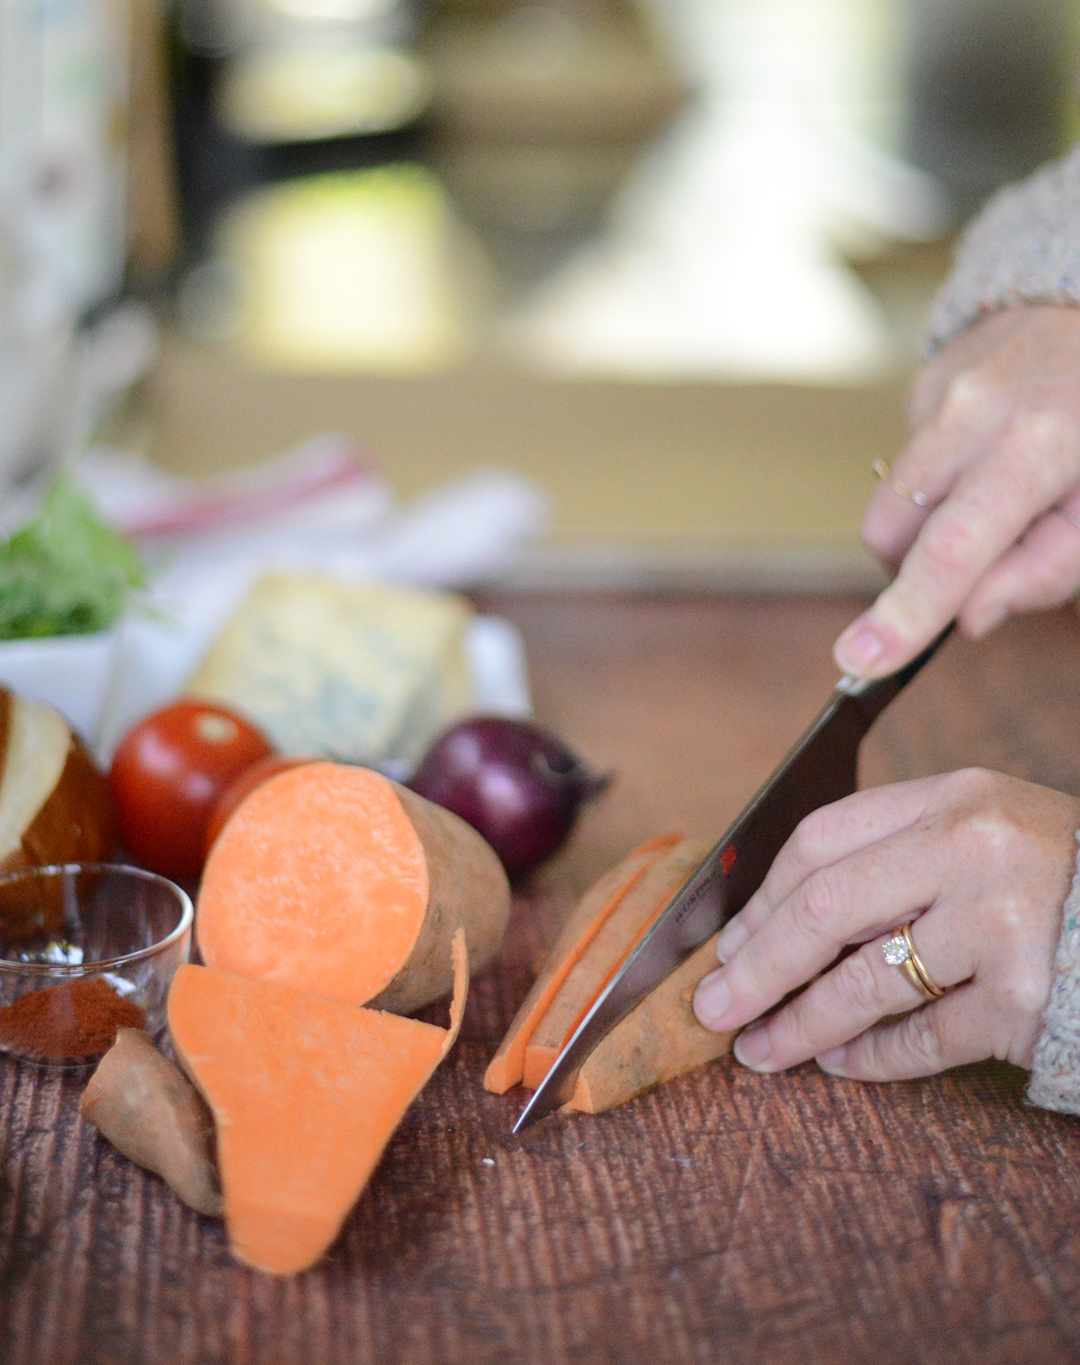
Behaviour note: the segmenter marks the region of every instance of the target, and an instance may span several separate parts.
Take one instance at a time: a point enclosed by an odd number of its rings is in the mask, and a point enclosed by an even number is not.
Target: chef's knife
[[[879,715],[934,654],[952,630],[951,625],[905,668],[878,681],[841,677],[824,709],[672,900],[643,941],[594,1002],[522,1112],[513,1131],[518,1133],[571,1099],[580,1067],[599,1042],[687,957],[744,906],[763,881],[773,861],[800,821],[814,810],[856,790],[858,746]]]

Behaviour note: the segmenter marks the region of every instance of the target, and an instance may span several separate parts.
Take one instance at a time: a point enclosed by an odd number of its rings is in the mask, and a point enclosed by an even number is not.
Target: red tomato
[[[272,754],[258,761],[245,770],[226,787],[215,803],[209,818],[206,833],[205,854],[208,858],[211,849],[218,836],[232,814],[246,797],[265,781],[279,773],[317,760],[302,757],[292,758]]]
[[[273,753],[272,746],[257,728],[229,709],[207,702],[185,699],[160,710],[138,723],[122,740],[113,759],[108,779],[118,810],[122,843],[139,862],[160,874],[181,878],[197,878],[203,865],[207,823],[215,803],[227,786],[249,766]]]

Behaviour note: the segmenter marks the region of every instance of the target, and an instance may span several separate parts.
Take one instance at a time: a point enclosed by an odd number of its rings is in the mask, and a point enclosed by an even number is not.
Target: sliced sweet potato
[[[526,1049],[523,1080],[530,1089],[539,1086],[567,1040],[598,996],[708,852],[709,845],[697,840],[684,840],[667,849],[625,895],[601,925],[537,1025]]]
[[[180,966],[169,993],[169,1028],[182,1063],[211,1108],[217,1129],[217,1153],[230,1246],[238,1259],[264,1272],[286,1275],[308,1268],[331,1245],[405,1112],[455,1040],[466,1001],[468,965],[464,931],[459,929],[453,941],[454,990],[449,1029],[207,968]]]
[[[489,1090],[500,1094],[523,1081],[526,1050],[538,1025],[592,940],[630,892],[667,851],[679,843],[680,835],[668,834],[646,842],[606,873],[586,892],[566,921],[540,973],[517,1013],[501,1045],[487,1068],[483,1084]]]
[[[184,1073],[160,1052],[149,1036],[140,1029],[120,1028],[114,1045],[99,1063],[79,1102],[80,1113],[114,1146],[135,1163],[158,1174],[188,1206],[201,1213],[220,1217],[222,1204],[212,1152],[213,1120],[204,1102]]]
[[[705,942],[602,1041],[584,1063],[569,1107],[595,1114],[619,1105],[652,1086],[669,1080],[729,1052],[738,1031],[717,1034],[701,1026],[693,1012],[691,999],[700,980],[717,965],[715,938]]]
[[[499,859],[479,834],[457,817],[370,770],[319,761],[282,772],[255,789],[233,814],[210,853],[198,899],[196,933],[205,963],[218,970],[358,1005],[369,1003],[400,1013],[410,1012],[446,994],[451,989],[450,940],[459,926],[465,929],[471,963],[480,971],[500,947],[509,913],[510,889]]]
[[[488,1070],[484,1085],[500,1094],[518,1081],[536,1089],[584,1015],[710,849],[706,842],[669,837],[641,847],[595,884],[572,913],[549,959]],[[714,939],[693,954],[602,1041],[583,1066],[570,1107],[596,1113],[626,1101],[643,1090],[730,1050],[734,1034],[719,1035],[702,1028],[693,1014],[691,1002],[696,983],[716,964]]]

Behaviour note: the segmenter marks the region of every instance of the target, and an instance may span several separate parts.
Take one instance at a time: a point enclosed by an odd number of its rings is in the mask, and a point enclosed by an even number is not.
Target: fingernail
[[[771,1046],[767,1027],[760,1025],[743,1030],[735,1041],[734,1052],[740,1063],[752,1069],[769,1070],[764,1064],[770,1056]]]
[[[743,924],[738,921],[734,921],[721,932],[717,941],[716,949],[719,960],[726,964],[742,947],[748,939],[749,933]]]
[[[694,1011],[699,1021],[707,1028],[718,1029],[731,1003],[731,995],[729,987],[721,971],[717,970],[703,978],[696,989],[693,1001]]]
[[[884,643],[875,630],[866,621],[855,621],[839,638],[835,648],[835,657],[838,664],[845,672],[858,674],[872,666],[880,657],[884,651]]]
[[[1009,614],[1008,608],[1002,605],[998,605],[991,608],[974,622],[968,624],[968,632],[973,638],[978,639],[988,634],[1002,624],[1007,618]]]
[[[827,1050],[817,1055],[815,1060],[821,1069],[834,1074],[842,1074],[842,1069],[846,1056],[846,1045],[841,1045]]]

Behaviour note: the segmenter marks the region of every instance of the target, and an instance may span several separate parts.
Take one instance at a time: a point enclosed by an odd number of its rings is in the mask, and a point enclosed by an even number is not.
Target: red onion
[[[511,877],[518,877],[538,866],[562,845],[572,828],[580,805],[601,793],[609,784],[612,776],[593,774],[556,734],[534,722],[495,717],[478,717],[464,721],[442,734],[431,746],[409,784],[410,789],[457,814],[484,836],[496,851]]]

